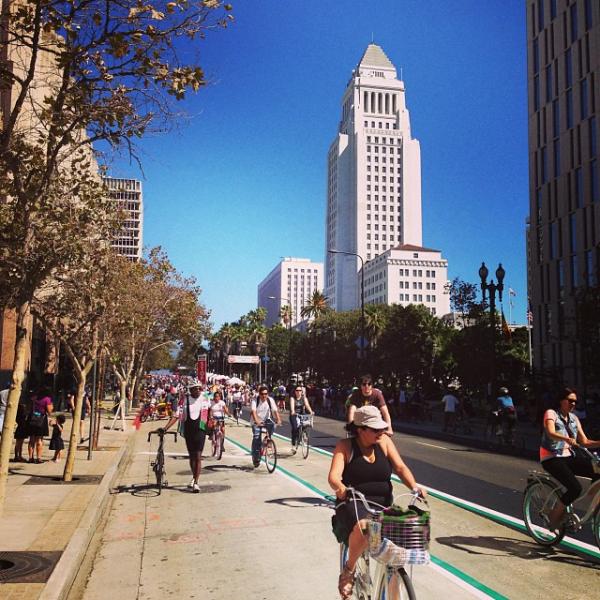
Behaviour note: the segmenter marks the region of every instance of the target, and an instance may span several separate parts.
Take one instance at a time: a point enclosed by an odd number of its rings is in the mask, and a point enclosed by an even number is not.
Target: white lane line
[[[472,596],[481,600],[489,600],[490,595],[476,588],[457,576],[432,561],[426,566],[435,571],[454,583],[456,585],[467,592]]]
[[[417,444],[430,447],[446,450],[450,450],[446,447],[440,446],[438,445],[421,442],[414,442]]]

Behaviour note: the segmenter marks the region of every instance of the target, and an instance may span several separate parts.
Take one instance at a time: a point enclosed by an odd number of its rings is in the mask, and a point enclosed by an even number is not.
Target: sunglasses
[[[296,389],[295,392],[301,392],[304,390],[300,389]]]
[[[373,385],[372,382],[368,381],[363,381],[362,383],[361,381],[361,386],[371,386]]]

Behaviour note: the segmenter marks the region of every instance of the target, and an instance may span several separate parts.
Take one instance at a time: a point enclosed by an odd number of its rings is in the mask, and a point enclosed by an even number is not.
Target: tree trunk
[[[68,482],[72,481],[74,463],[79,439],[80,427],[85,386],[87,375],[87,371],[81,372],[77,371],[77,378],[78,382],[75,403],[75,407],[70,435],[69,444],[63,475],[63,481]]]
[[[2,513],[6,492],[10,454],[13,441],[14,427],[25,374],[25,369],[29,355],[29,339],[27,327],[30,319],[30,302],[24,302],[18,307],[16,328],[17,332],[15,343],[12,377],[0,443],[0,517]]]

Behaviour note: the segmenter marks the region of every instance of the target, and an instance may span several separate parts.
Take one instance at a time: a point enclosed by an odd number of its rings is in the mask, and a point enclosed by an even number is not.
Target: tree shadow
[[[241,465],[219,464],[213,464],[209,465],[202,465],[202,471],[216,472],[225,471],[234,471],[251,472],[255,470],[252,465]],[[182,475],[189,474],[189,470],[184,472],[178,472],[177,475]]]
[[[586,556],[567,552],[560,548],[542,546],[532,541],[498,536],[449,536],[434,538],[439,543],[473,555],[498,556],[504,556],[509,555],[528,560],[542,560],[554,562],[566,563],[589,568],[590,567],[600,571],[600,565],[591,558]]]

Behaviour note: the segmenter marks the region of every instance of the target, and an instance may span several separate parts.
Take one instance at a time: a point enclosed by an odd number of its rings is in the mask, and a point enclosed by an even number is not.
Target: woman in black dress
[[[390,506],[393,502],[391,477],[392,471],[396,473],[407,487],[422,497],[426,497],[426,490],[417,484],[411,471],[402,460],[391,438],[384,433],[388,427],[377,406],[368,405],[359,408],[355,411],[351,428],[356,437],[339,440],[334,451],[329,474],[329,483],[339,500],[345,500],[347,487],[351,487],[363,493],[369,501],[385,506]],[[367,514],[365,507],[360,503],[349,502],[339,507],[336,512],[336,528],[341,536],[348,545],[348,559],[340,576],[338,589],[343,599],[351,597],[354,581],[354,573],[357,560],[367,547],[369,538],[361,532],[367,525],[365,518]]]

